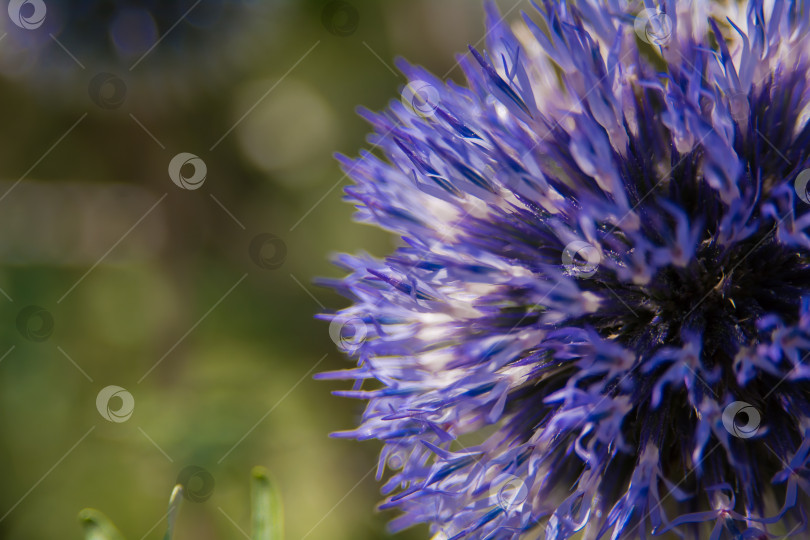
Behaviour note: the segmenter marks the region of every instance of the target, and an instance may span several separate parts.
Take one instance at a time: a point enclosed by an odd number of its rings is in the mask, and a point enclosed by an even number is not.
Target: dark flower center
[[[646,285],[625,283],[597,274],[590,290],[601,293],[605,307],[583,321],[593,326],[605,337],[616,339],[645,359],[661,346],[681,344],[685,331],[702,337],[704,361],[707,367],[730,364],[740,347],[751,345],[758,336],[757,321],[767,314],[776,314],[784,324],[796,323],[801,294],[810,282],[810,268],[807,255],[785,247],[774,241],[773,229],[766,229],[729,248],[722,247],[706,239],[686,267],[667,266],[659,270]]]

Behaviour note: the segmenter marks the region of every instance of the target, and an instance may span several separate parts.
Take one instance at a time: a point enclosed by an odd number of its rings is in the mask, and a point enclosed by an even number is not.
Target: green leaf
[[[84,536],[85,540],[124,540],[123,536],[108,518],[104,514],[97,510],[90,508],[86,508],[80,512],[78,518],[84,532]]]
[[[171,494],[167,514],[167,520],[168,524],[166,534],[165,532],[164,540],[171,540],[173,534],[176,517],[182,498],[182,486],[178,483],[174,488]]]
[[[252,540],[283,540],[283,511],[280,494],[276,484],[270,477],[266,469],[257,466],[252,470],[251,481],[252,523]]]

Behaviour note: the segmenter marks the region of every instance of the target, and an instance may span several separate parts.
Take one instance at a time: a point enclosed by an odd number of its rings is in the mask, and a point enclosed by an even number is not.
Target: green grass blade
[[[167,515],[167,530],[164,537],[164,540],[171,540],[174,530],[176,517],[182,498],[182,486],[178,484],[174,488],[170,497]]]
[[[280,494],[276,484],[269,476],[267,470],[262,467],[254,467],[251,477],[252,525],[252,540],[283,540],[283,509]]]
[[[78,518],[84,532],[84,536],[85,540],[124,540],[123,536],[108,518],[104,514],[97,510],[88,507],[80,512]]]

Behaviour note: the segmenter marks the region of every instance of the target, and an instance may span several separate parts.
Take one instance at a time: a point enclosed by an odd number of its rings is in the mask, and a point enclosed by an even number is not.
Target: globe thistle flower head
[[[468,84],[447,84],[418,67],[399,63],[410,83],[384,113],[362,112],[375,129],[370,141],[385,157],[369,152],[339,160],[356,183],[345,190],[361,221],[386,228],[402,238],[401,246],[386,258],[342,255],[337,261],[350,275],[328,283],[354,302],[330,318],[332,337],[357,360],[357,367],[321,376],[354,381],[352,388],[336,394],[368,401],[359,426],[335,436],[383,441],[377,477],[387,476],[382,507],[400,510],[392,531],[425,522],[439,538],[746,538],[806,535],[804,509],[810,500],[810,364],[810,258],[808,83],[808,2],[628,2],[617,0],[548,1],[510,28],[492,5],[488,6],[487,47],[458,59]]]

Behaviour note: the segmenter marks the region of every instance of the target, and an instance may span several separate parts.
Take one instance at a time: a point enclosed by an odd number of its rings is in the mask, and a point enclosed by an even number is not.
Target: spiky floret
[[[369,400],[360,427],[337,436],[384,441],[377,476],[391,468],[383,506],[404,512],[391,523],[394,531],[423,521],[446,538],[570,538],[579,530],[585,539],[671,534],[691,538],[757,538],[790,531],[805,536],[803,508],[810,500],[810,365],[802,362],[810,351],[810,212],[800,172],[809,165],[810,2],[710,3],[698,0],[632,6],[618,0],[545,1],[511,30],[492,6],[488,7],[488,49],[458,59],[469,84],[461,88],[403,63],[400,69],[422,90],[413,107],[395,100],[384,113],[362,112],[376,130],[371,139],[386,158],[365,151],[359,159],[340,158],[355,184],[346,190],[361,219],[401,235],[403,245],[383,261],[365,255],[339,257],[349,276],[329,283],[355,301],[333,319],[353,328],[357,368],[323,376],[355,380],[353,388],[336,394]]]

